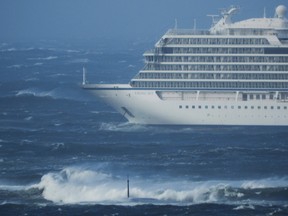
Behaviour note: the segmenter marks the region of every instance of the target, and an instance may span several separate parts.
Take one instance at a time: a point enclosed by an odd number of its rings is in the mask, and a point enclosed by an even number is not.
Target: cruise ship
[[[189,29],[169,29],[156,44],[154,48],[144,53],[145,65],[128,84],[92,84],[86,81],[86,76],[84,71],[82,87],[102,99],[125,117],[129,122],[137,124],[178,125],[234,125],[269,126],[288,126],[288,21],[285,16],[287,10],[285,6],[280,5],[276,8],[274,17],[268,19],[265,15],[261,18],[253,18],[236,22],[232,22],[232,17],[240,8],[232,6],[221,12],[221,16],[216,19],[213,15],[213,22],[211,28],[207,30]]]

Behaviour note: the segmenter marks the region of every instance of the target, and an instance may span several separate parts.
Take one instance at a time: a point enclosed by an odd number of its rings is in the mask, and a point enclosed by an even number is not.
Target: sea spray
[[[244,186],[250,182],[246,180],[240,181],[204,181],[198,182],[178,180],[175,179],[167,180],[148,179],[130,178],[130,186],[129,190],[131,202],[137,198],[137,202],[145,203],[155,202],[165,204],[184,205],[204,203],[220,203],[224,202],[229,204],[241,202],[246,203],[247,200],[254,199],[256,203],[259,191],[254,191]],[[54,172],[46,174],[42,177],[41,182],[37,185],[38,189],[43,190],[43,197],[48,200],[58,203],[80,203],[123,204],[127,204],[127,192],[125,176],[114,176],[110,173],[105,173],[100,171],[71,167],[58,172]],[[254,180],[255,184],[257,182],[261,183],[259,190],[266,190],[261,182],[267,182],[269,189],[273,184],[281,188],[287,186],[287,181],[280,179],[268,179],[266,180]]]

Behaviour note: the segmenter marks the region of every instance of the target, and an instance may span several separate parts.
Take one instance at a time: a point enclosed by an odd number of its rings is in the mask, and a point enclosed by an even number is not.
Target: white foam
[[[66,50],[66,52],[71,53],[77,53],[81,52],[77,50],[73,50],[69,49],[71,50]]]
[[[68,62],[70,63],[88,63],[91,61],[89,59],[85,58],[81,59],[75,59]]]
[[[58,59],[58,56],[50,56],[46,57],[42,57],[34,58],[30,58],[27,60],[48,60],[46,61],[51,60]]]
[[[54,202],[71,203],[92,202],[100,202],[120,200],[125,198],[125,187],[117,187],[117,181],[114,181],[106,174],[88,170],[80,170],[72,168],[68,168],[58,173],[49,173],[43,176],[38,186],[39,189],[43,189],[43,194],[44,198],[50,200]]]
[[[129,132],[141,132],[149,130],[149,126],[134,124],[128,123],[130,122],[120,123],[115,123],[109,122],[111,123],[101,123],[99,129],[105,131]]]
[[[38,186],[39,189],[43,189],[43,195],[45,199],[58,203],[81,203],[85,202],[102,203],[127,203],[126,190],[126,180],[113,177],[111,175],[89,170],[84,170],[72,168],[68,168],[58,173],[49,173],[43,176]],[[191,203],[214,202],[218,201],[219,191],[220,190],[227,186],[219,185],[207,186],[206,184],[198,185],[186,185],[186,187],[181,188],[183,182],[171,182],[167,183],[159,182],[153,183],[136,180],[130,188],[130,193],[131,197],[141,199],[145,201],[145,199],[154,200],[164,204],[171,203]]]
[[[241,187],[245,189],[257,189],[270,188],[283,187],[287,187],[288,185],[288,179],[285,177],[281,178],[270,178],[257,180],[245,181],[241,184]]]
[[[17,64],[13,65],[7,66],[7,68],[11,69],[15,68],[18,69],[24,66],[22,65]]]
[[[33,119],[33,117],[31,116],[27,116],[29,117],[24,118],[24,120],[29,121]]]
[[[61,149],[65,147],[65,144],[62,142],[58,142],[60,143],[54,143],[52,144],[53,148],[53,150],[56,150]]]
[[[37,63],[35,63],[34,66],[42,66],[44,64],[40,62]]]
[[[62,91],[64,90],[60,88],[56,88],[51,90],[41,90],[37,88],[27,88],[29,89],[24,89],[17,92],[16,91],[16,96],[26,96],[43,97],[50,97],[54,99],[74,99],[73,95],[70,97],[65,94],[67,93]]]
[[[9,48],[5,50],[0,50],[6,52],[4,51],[8,52],[7,51],[9,52],[16,51],[16,48]]]
[[[0,189],[2,190],[15,191],[27,190],[31,188],[31,186],[14,185],[0,185]]]
[[[41,91],[37,89],[31,88],[27,89],[25,89],[21,90],[16,93],[16,96],[20,96],[29,95],[37,97],[52,97],[54,96],[54,92],[53,90],[51,91]]]
[[[131,200],[129,201],[126,196],[127,192],[125,177],[113,176],[110,174],[92,170],[70,167],[59,172],[49,173],[43,176],[40,183],[34,186],[43,191],[43,197],[48,200],[58,203],[63,203],[67,204],[72,203],[79,203],[122,204],[133,204],[133,200],[134,199],[139,199],[144,203],[153,201],[161,204],[178,204],[182,205],[200,203],[212,203],[230,200],[240,200],[243,198],[244,194],[237,191],[237,189],[232,189],[233,187],[240,188],[241,184],[244,185],[243,181],[207,181],[203,182],[181,181],[174,180],[168,181],[159,181],[135,178],[135,179],[130,180],[130,195],[133,199]]]
[[[253,205],[249,204],[245,205],[240,205],[232,209],[235,210],[239,210],[250,209],[254,210],[255,208]]]

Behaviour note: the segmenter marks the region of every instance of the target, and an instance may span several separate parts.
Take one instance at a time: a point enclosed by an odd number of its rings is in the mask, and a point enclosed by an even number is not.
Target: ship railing
[[[169,29],[166,33],[166,35],[211,35],[210,31],[206,30],[192,29]]]

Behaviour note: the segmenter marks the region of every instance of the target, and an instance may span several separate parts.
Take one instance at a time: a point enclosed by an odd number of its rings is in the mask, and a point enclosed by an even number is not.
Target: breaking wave
[[[99,130],[106,131],[123,132],[142,132],[149,131],[149,130],[151,127],[144,125],[132,124],[128,122],[116,123],[108,122],[110,123],[104,122],[100,124]]]
[[[184,126],[178,125],[180,126],[164,125],[149,125],[137,124],[126,122],[102,122],[100,125],[99,129],[104,131],[123,132],[151,132],[155,134],[180,134],[178,133],[187,134],[196,133],[200,134],[215,133],[217,134],[230,131],[232,132],[239,131],[238,127],[236,129],[232,127],[221,128],[217,128],[213,126],[209,127],[210,126]]]
[[[268,195],[278,201],[283,197],[288,195],[288,181],[286,178],[282,179],[271,179],[255,180],[255,189],[245,188],[250,181],[209,181],[197,182],[181,180],[164,180],[140,179],[136,177],[135,179],[130,179],[130,198],[127,200],[127,195],[126,176],[114,176],[109,173],[93,170],[70,167],[58,172],[52,172],[43,176],[39,184],[32,186],[42,191],[43,197],[47,200],[57,203],[69,204],[76,203],[122,204],[126,205],[155,203],[160,204],[187,205],[203,203],[213,203],[242,204],[244,208],[248,204],[257,204],[261,203],[265,205],[262,200]]]
[[[42,57],[34,58],[30,58],[27,60],[48,60],[46,61],[51,60],[58,59],[58,56],[50,56],[46,57]]]
[[[51,97],[56,99],[58,98],[56,93],[56,89],[49,91],[42,91],[38,89],[34,88],[31,88],[27,89],[21,90],[16,93],[16,96],[27,96],[44,97]]]
[[[23,97],[27,96],[40,97],[48,97],[54,99],[62,99],[78,101],[85,101],[91,99],[87,96],[80,93],[79,90],[68,87],[58,87],[50,90],[43,90],[36,88],[31,88],[20,90],[14,95],[17,97]]]

